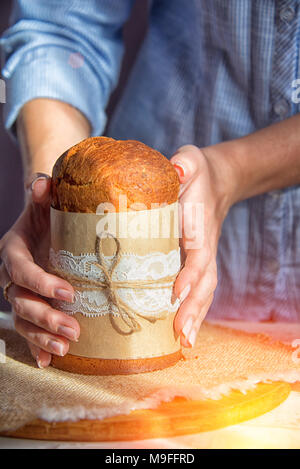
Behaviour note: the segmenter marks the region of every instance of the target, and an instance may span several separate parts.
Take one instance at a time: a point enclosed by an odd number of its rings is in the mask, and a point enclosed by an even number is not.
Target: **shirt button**
[[[291,7],[286,7],[288,8],[283,8],[280,12],[280,19],[285,22],[289,23],[290,22],[294,19],[295,15],[295,10]]]
[[[288,102],[284,99],[280,99],[282,100],[277,101],[274,106],[274,110],[275,114],[282,118],[286,117],[288,115],[289,111],[289,106]]]

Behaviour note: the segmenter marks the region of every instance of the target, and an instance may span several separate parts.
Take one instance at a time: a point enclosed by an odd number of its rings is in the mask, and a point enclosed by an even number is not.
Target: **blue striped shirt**
[[[149,30],[141,48],[124,93],[109,126],[109,135],[122,139],[136,139],[156,148],[169,157],[182,144],[193,144],[203,146],[239,137],[298,113],[299,104],[292,101],[293,81],[300,77],[299,64],[300,17],[299,1],[292,0],[151,0],[149,8]],[[91,122],[93,135],[102,134],[106,122],[105,109],[110,94],[118,79],[123,50],[122,39],[122,28],[131,11],[133,0],[17,0],[14,5],[12,25],[4,35],[1,43],[5,58],[3,74],[7,82],[7,104],[5,108],[5,121],[7,128],[11,128],[23,103],[37,97],[55,98],[69,103],[79,109]],[[219,282],[210,315],[216,317],[261,320],[298,320],[300,293],[300,187],[292,187],[251,198],[232,207],[225,221],[218,251]]]

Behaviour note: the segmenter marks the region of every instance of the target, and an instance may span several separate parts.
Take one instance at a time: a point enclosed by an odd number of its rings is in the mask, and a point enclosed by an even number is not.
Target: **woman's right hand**
[[[3,289],[11,281],[11,285],[7,290],[7,297],[12,306],[16,331],[27,340],[30,350],[40,368],[47,367],[50,363],[52,354],[63,356],[69,351],[69,341],[77,341],[80,333],[79,324],[74,318],[52,308],[46,300],[51,298],[72,302],[74,294],[73,288],[67,281],[46,272],[43,268],[46,264],[48,258],[50,235],[49,237],[50,219],[50,190],[51,180],[49,176],[39,174],[29,186],[26,207],[16,222],[0,241],[0,255],[2,262],[0,269],[0,284]]]

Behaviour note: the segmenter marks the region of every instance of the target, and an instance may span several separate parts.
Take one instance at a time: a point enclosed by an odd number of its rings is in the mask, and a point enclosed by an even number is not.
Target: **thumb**
[[[48,204],[50,197],[51,179],[49,175],[42,173],[37,173],[33,175],[30,183],[26,186],[28,190],[31,194],[33,202],[43,205]]]
[[[174,167],[179,177],[180,184],[185,185],[189,183],[194,177],[198,169],[199,152],[200,150],[196,147],[192,145],[187,145],[180,148],[173,156],[170,160]]]

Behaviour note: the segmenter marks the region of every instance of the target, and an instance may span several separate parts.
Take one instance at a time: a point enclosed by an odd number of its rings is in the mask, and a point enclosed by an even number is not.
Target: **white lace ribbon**
[[[120,260],[112,275],[112,280],[118,282],[135,282],[152,280],[156,282],[156,288],[133,289],[129,288],[118,288],[118,294],[124,303],[147,318],[159,317],[162,313],[171,313],[176,312],[179,306],[179,299],[172,303],[173,281],[160,287],[159,280],[177,274],[180,269],[180,249],[171,251],[167,254],[156,252],[142,256],[129,253],[122,253]],[[80,291],[75,288],[75,300],[73,304],[56,300],[52,301],[53,306],[71,315],[81,313],[89,317],[96,317],[111,313],[116,316],[120,316],[116,306],[110,302],[108,290],[102,289]],[[104,272],[96,265],[98,261],[95,254],[87,254],[76,256],[69,252],[61,250],[56,252],[51,247],[49,257],[50,263],[55,270],[87,280],[105,281]],[[108,268],[112,266],[113,256],[104,256],[104,260]]]

